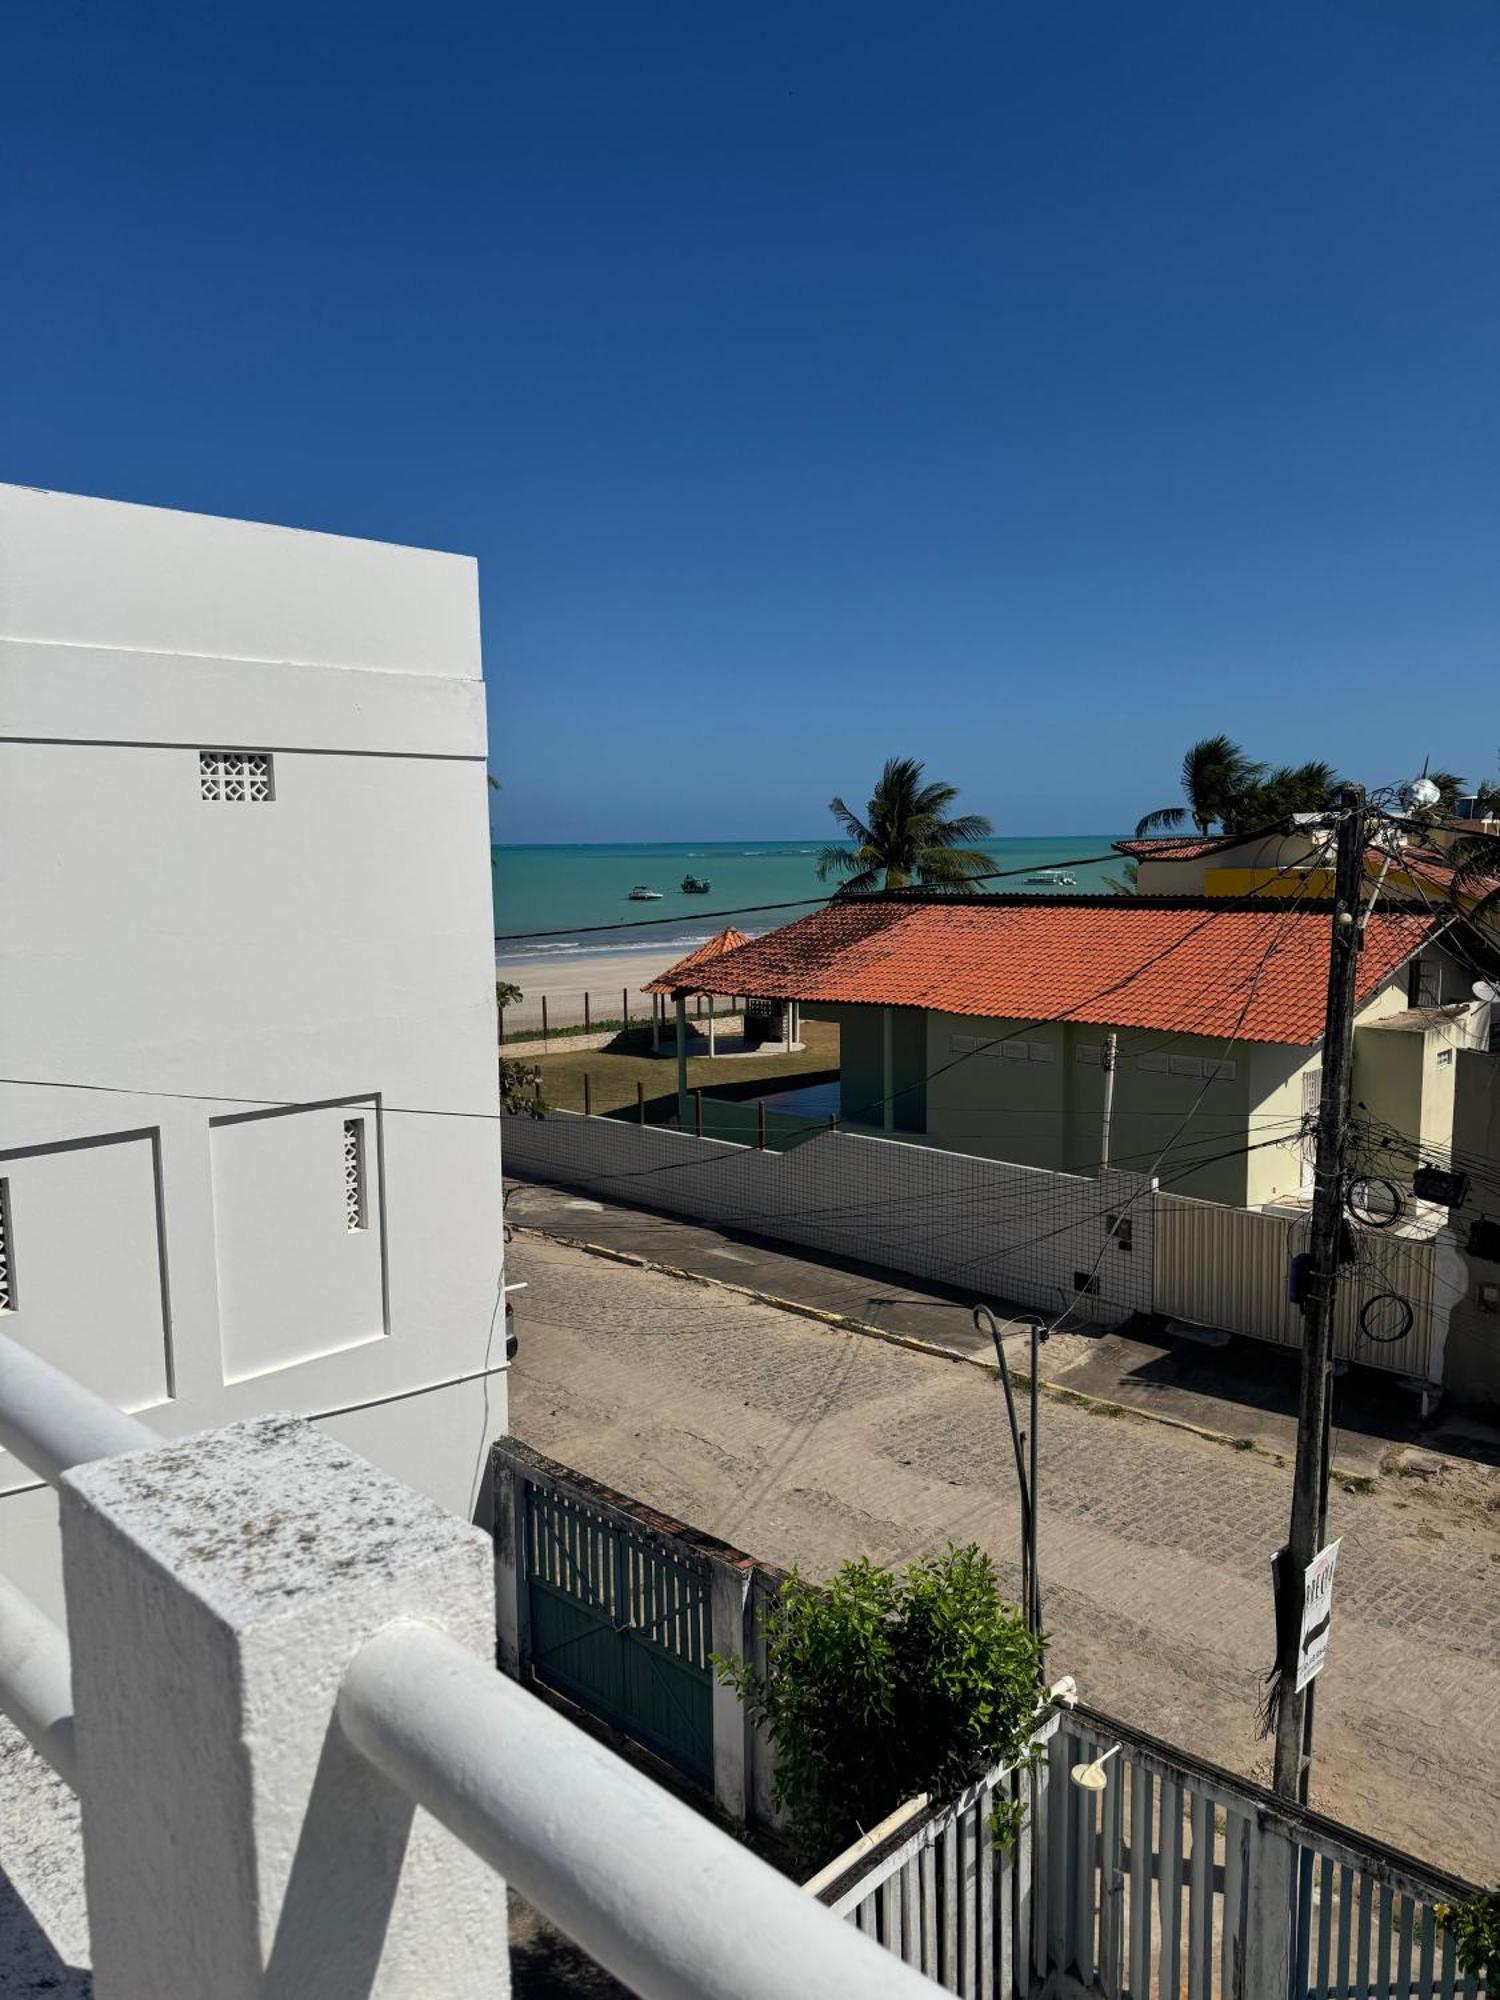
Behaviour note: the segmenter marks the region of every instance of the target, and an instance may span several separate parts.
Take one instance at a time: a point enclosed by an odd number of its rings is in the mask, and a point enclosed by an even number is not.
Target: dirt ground
[[[1016,1586],[1018,1521],[998,1389],[979,1369],[840,1331],[718,1288],[612,1262],[523,1234],[511,1245],[511,1277],[524,1280],[521,1353],[511,1375],[511,1429],[536,1448],[771,1561],[824,1575],[858,1552],[894,1564],[953,1540],[982,1542]],[[1041,1420],[1041,1563],[1052,1670],[1076,1674],[1086,1700],[1246,1775],[1266,1778],[1271,1756],[1253,1721],[1273,1646],[1268,1560],[1285,1535],[1290,1473],[1269,1448],[1235,1450],[1182,1429],[1049,1398]],[[1475,1878],[1492,1879],[1500,1844],[1500,1483],[1494,1467],[1392,1441],[1387,1469],[1333,1492],[1330,1533],[1343,1536],[1330,1663],[1320,1683],[1313,1805],[1417,1856]]]

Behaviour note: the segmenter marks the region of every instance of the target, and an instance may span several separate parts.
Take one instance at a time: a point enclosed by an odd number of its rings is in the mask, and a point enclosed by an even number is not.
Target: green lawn
[[[654,1057],[625,1048],[552,1053],[519,1059],[540,1071],[544,1101],[558,1109],[582,1111],[584,1107],[584,1075],[590,1076],[591,1109],[597,1114],[636,1106],[638,1082],[643,1085],[649,1121],[661,1122],[674,1111],[677,1079],[675,1056]],[[836,1024],[803,1019],[803,1050],[790,1056],[774,1050],[763,1056],[716,1059],[689,1057],[688,1085],[718,1095],[745,1095],[746,1087],[769,1081],[788,1086],[839,1069],[839,1032]],[[640,1035],[637,1045],[649,1049],[649,1028]]]

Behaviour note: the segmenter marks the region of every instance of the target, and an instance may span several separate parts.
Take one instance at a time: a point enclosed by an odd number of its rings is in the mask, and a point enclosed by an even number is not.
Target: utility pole
[[[1363,788],[1349,784],[1340,793],[1335,872],[1335,902],[1326,999],[1321,1089],[1316,1136],[1314,1189],[1302,1301],[1304,1317],[1298,1426],[1291,1518],[1281,1585],[1294,1601],[1279,1620],[1278,1697],[1274,1785],[1283,1798],[1306,1803],[1310,1767],[1313,1688],[1294,1692],[1298,1667],[1303,1579],[1324,1538],[1327,1518],[1333,1331],[1338,1278],[1338,1256],[1346,1193],[1346,1146],[1349,1118],[1358,955],[1362,939],[1360,908],[1366,844],[1366,803]]]
[[[1111,1030],[1105,1037],[1101,1057],[1104,1074],[1101,1142],[1099,1170],[1101,1174],[1108,1169],[1110,1161],[1111,1131],[1117,1057],[1117,1034]]]

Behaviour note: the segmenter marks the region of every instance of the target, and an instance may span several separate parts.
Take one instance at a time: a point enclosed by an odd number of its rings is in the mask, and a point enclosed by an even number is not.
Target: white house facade
[[[503,1251],[484,709],[475,564],[470,558],[0,485],[0,1329],[170,1436],[277,1409],[308,1416],[396,1477],[465,1516],[475,1508],[488,1441],[506,1427]],[[0,1569],[44,1603],[57,1603],[54,1498],[15,1460],[0,1453]]]

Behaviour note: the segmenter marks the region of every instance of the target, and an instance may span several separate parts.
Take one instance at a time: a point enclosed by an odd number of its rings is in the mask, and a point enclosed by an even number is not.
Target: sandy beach
[[[520,987],[525,999],[506,1011],[506,1035],[541,1022],[541,999],[546,996],[549,1026],[575,1025],[584,1019],[584,994],[589,996],[591,1019],[620,1020],[626,995],[630,1017],[650,1018],[650,997],[641,993],[641,986],[681,958],[689,948],[679,942],[662,950],[634,948],[611,951],[560,953],[548,958],[496,958],[496,981],[507,980]]]

